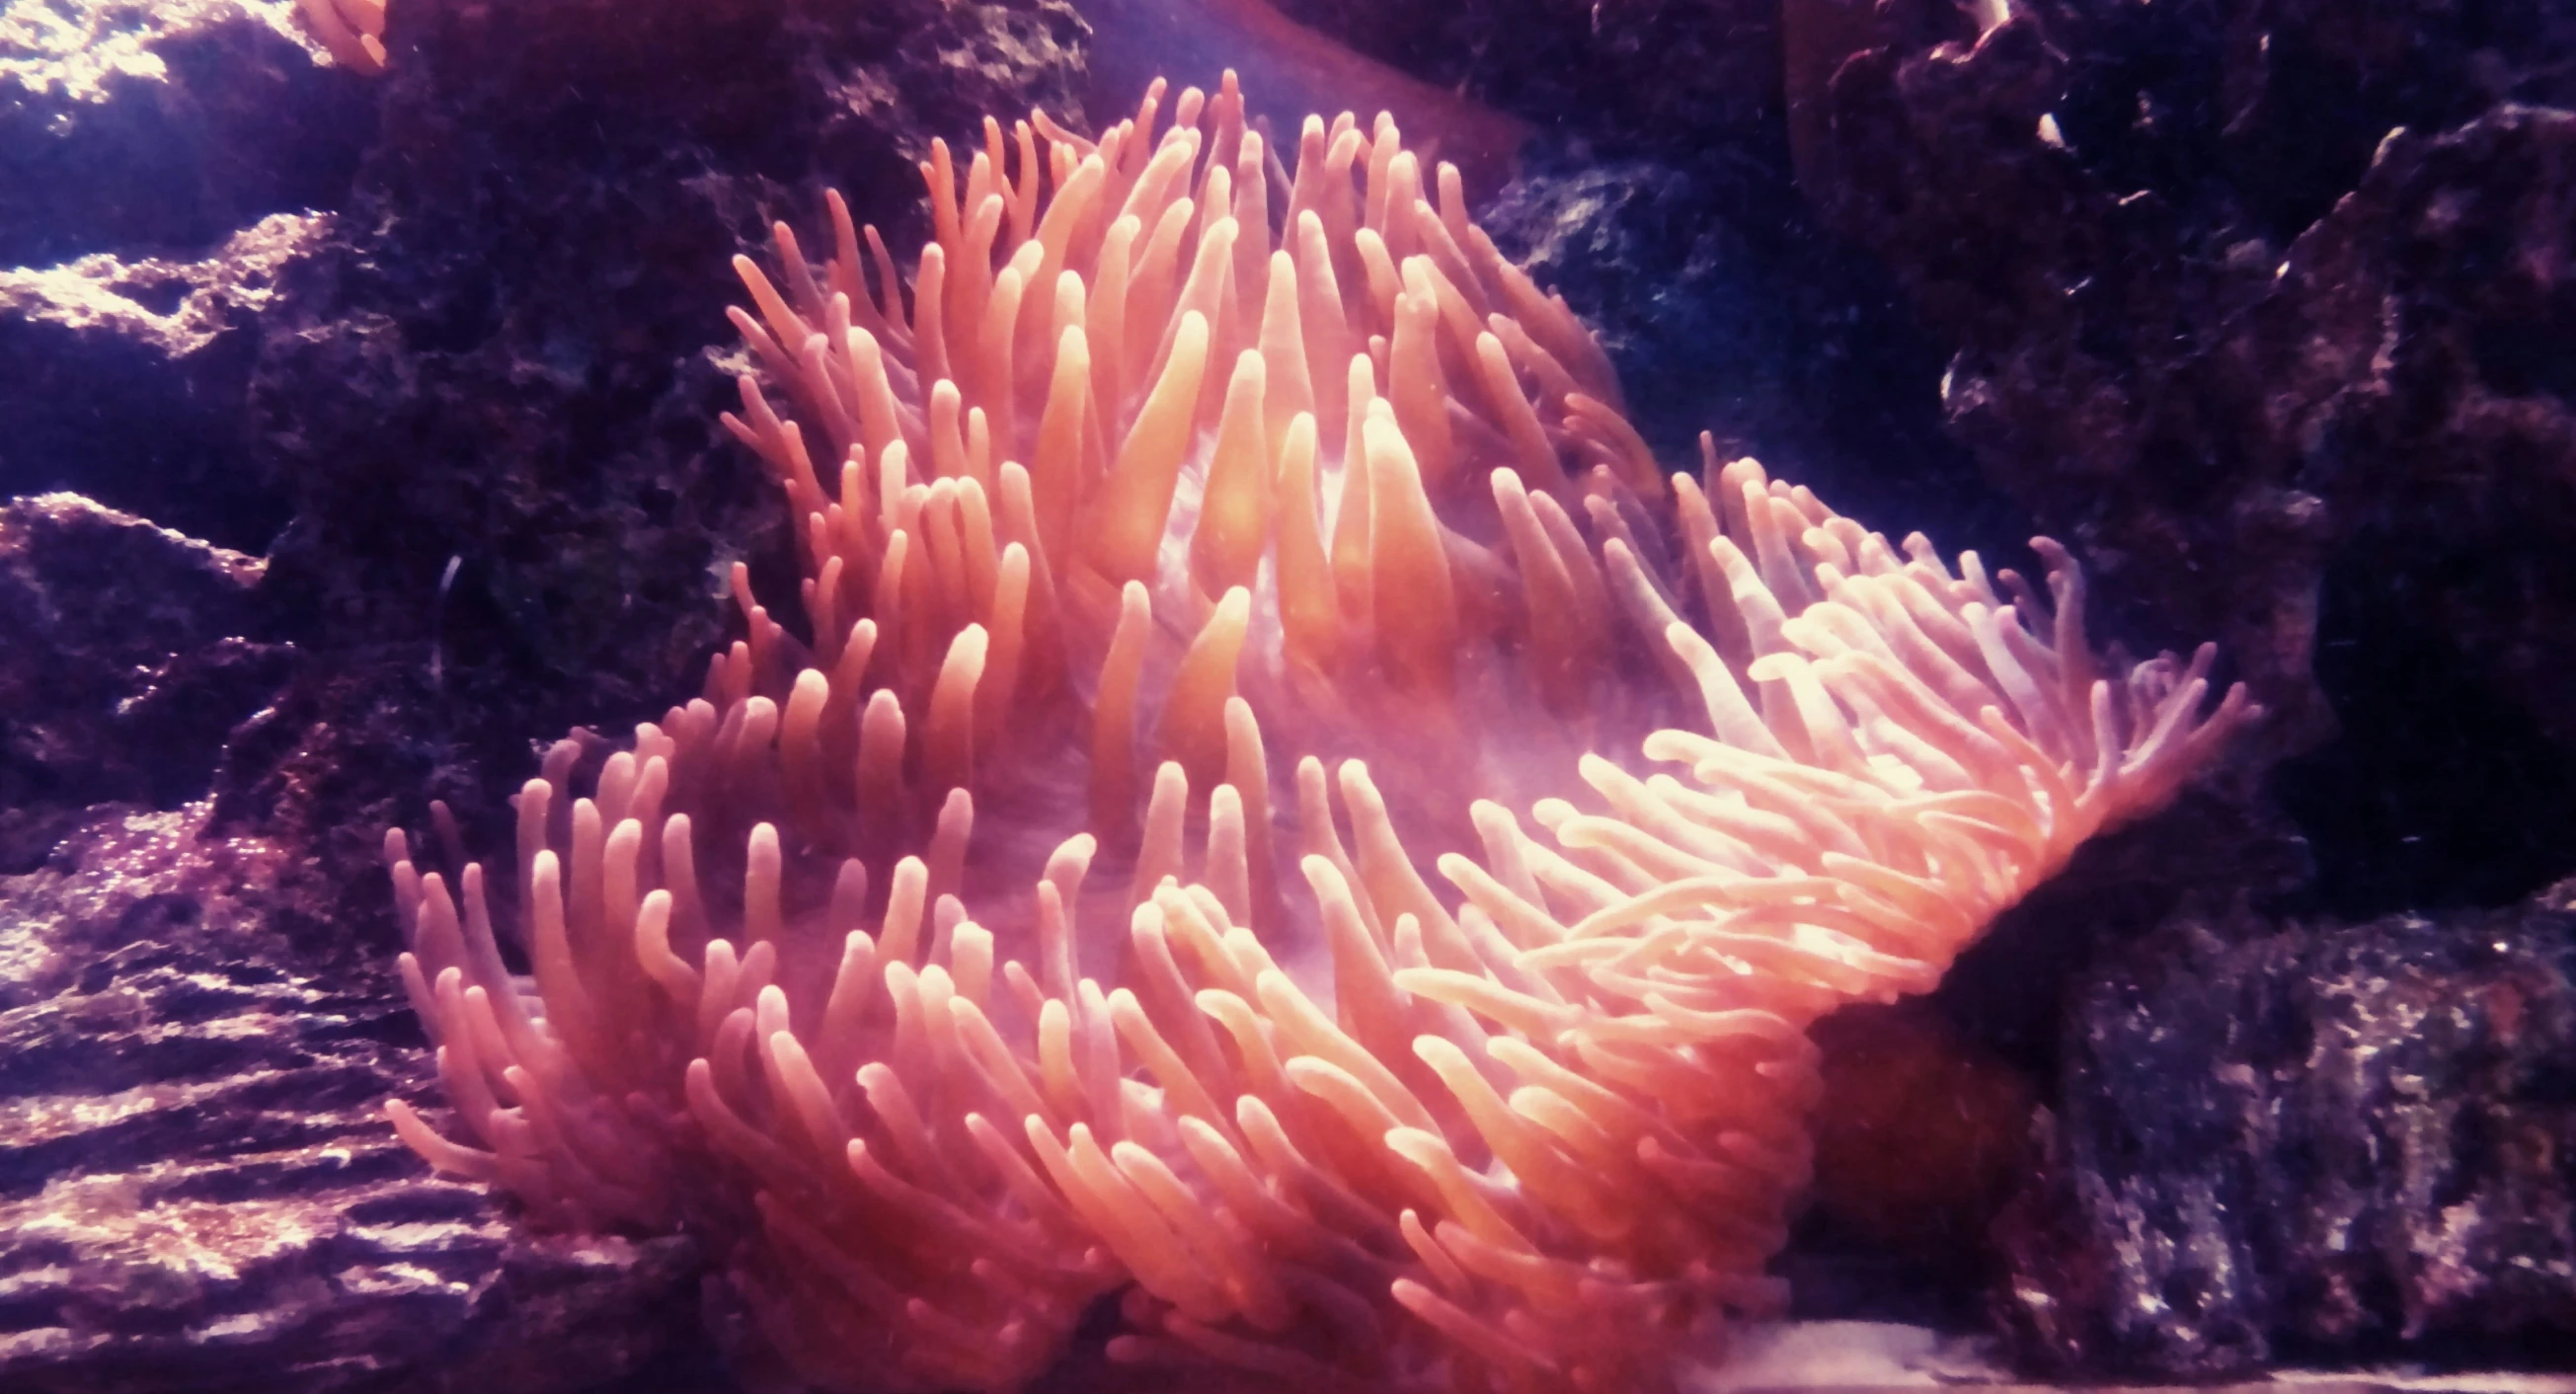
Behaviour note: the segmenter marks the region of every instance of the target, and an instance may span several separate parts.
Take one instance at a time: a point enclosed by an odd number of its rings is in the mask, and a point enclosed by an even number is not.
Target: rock
[[[0,216],[0,266],[51,266],[97,252],[196,256],[274,214],[334,205],[372,131],[373,90],[347,73],[315,67],[294,24],[295,0],[7,0],[0,11]]]
[[[2043,1133],[2050,1159],[2000,1223],[2012,1274],[1997,1306],[2024,1359],[2051,1371],[2199,1381],[2253,1372],[2288,1353],[2498,1362],[2576,1336],[2576,1129],[2576,882],[2513,910],[2314,927],[2183,920],[2096,972],[2069,1015],[2061,1112]]]
[[[1781,89],[1777,5],[1748,0],[1607,0],[1586,6],[1540,0],[1277,0],[1280,11],[1353,48],[1445,88],[1456,89],[1616,156],[1726,145],[1757,150],[1766,126],[1776,121]]]
[[[291,510],[260,456],[243,409],[263,314],[286,264],[310,251],[347,184],[372,125],[373,90],[346,74],[314,68],[292,30],[293,0],[13,0],[0,10],[0,421],[0,497],[66,489],[240,551],[263,552]]]
[[[2576,519],[2576,434],[2569,431],[2562,268],[2576,252],[2564,112],[2521,103],[2575,101],[2576,30],[2551,6],[2514,2],[2472,15],[2404,5],[2359,20],[2345,6],[2022,6],[1984,32],[1951,6],[1907,4],[1833,72],[1829,133],[1800,174],[1838,228],[1879,253],[1934,331],[1954,344],[1941,408],[1982,469],[2050,532],[2082,547],[2114,606],[2105,628],[2153,636],[2214,633],[2273,714],[2263,740],[2274,756],[2310,753],[2282,793],[2317,844],[2328,904],[2355,916],[2464,897],[2507,902],[2570,868],[2565,852],[2523,857],[2521,845],[2570,846],[2576,687],[2562,670],[2576,616],[2576,577],[2559,574]]]
[[[13,428],[0,450],[0,496],[68,490],[226,546],[255,553],[266,549],[289,511],[272,468],[261,462],[244,408],[267,312],[279,302],[282,273],[324,241],[331,221],[322,215],[277,212],[237,232],[199,256],[97,252],[45,269],[0,269],[0,414]]]
[[[2012,557],[2033,531],[2022,511],[1981,477],[1968,454],[1942,435],[1931,384],[1941,368],[1940,348],[1888,311],[1895,290],[1870,265],[1817,235],[1781,174],[1777,182],[1735,160],[1676,150],[1613,160],[1576,148],[1536,151],[1520,176],[1478,214],[1501,246],[1589,321],[1618,365],[1633,421],[1668,464],[1696,461],[1698,434],[1709,431],[1726,460],[1746,453],[1773,464],[1830,500],[1846,500],[1896,536],[1922,529],[1947,546]]]
[[[2535,716],[2556,742],[2576,742],[2576,569],[2561,545],[2576,534],[2576,363],[2567,346],[2576,340],[2576,111],[2505,104],[2449,132],[2390,131],[2357,187],[2291,244],[2259,323],[2276,383],[2264,405],[2268,434],[2299,453],[2304,481],[2349,521],[2352,544],[2370,547],[2379,566],[2422,580],[2421,613],[2451,632],[2460,654]]]
[[[695,1267],[685,1241],[531,1236],[516,1229],[481,1190],[431,1178],[382,1123],[383,1097],[435,1095],[426,1043],[382,973],[314,963],[270,932],[277,862],[292,854],[265,837],[211,834],[203,801],[171,812],[105,814],[63,841],[41,869],[0,879],[0,1388],[97,1394],[161,1390],[310,1392],[391,1388],[593,1389],[667,1356],[694,1331]]]
[[[0,686],[0,847],[0,874],[28,871],[45,859],[57,838],[95,803],[171,808],[203,796],[232,729],[271,699],[294,666],[292,647],[259,641],[253,593],[264,571],[260,561],[177,534],[69,493],[22,498],[0,506]]]

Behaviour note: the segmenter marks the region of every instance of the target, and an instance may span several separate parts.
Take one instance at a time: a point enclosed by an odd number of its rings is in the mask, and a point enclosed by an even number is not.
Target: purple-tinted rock
[[[2576,836],[2576,691],[2561,656],[2576,643],[2576,577],[2560,561],[2576,538],[2576,432],[2570,432],[2565,267],[2576,248],[2566,116],[2532,103],[2576,101],[2576,29],[2560,7],[2524,2],[2485,7],[2308,5],[2021,6],[1985,33],[1947,4],[1887,6],[1885,31],[1837,67],[1826,98],[1831,123],[1799,175],[1839,228],[1880,254],[1932,330],[1955,346],[1940,391],[1949,429],[2044,530],[2079,545],[2100,578],[2110,634],[2213,635],[2272,712],[2260,742],[2269,758],[2303,753],[2276,788],[2316,845],[2322,903],[2359,917],[2406,905],[2507,902],[2568,871]]]
[[[199,255],[270,215],[330,205],[344,188],[372,126],[370,86],[347,72],[314,66],[294,25],[295,0],[0,0],[0,266],[48,266],[93,253]]]
[[[261,461],[245,409],[252,370],[284,272],[325,240],[330,220],[310,214],[280,213],[265,217],[195,254],[99,251],[44,269],[0,269],[0,417],[11,427],[0,443],[0,496],[67,490],[238,550],[262,551],[285,521],[287,510],[273,467]]]
[[[431,1096],[435,1078],[417,1029],[381,970],[313,960],[274,935],[276,865],[292,854],[268,838],[210,834],[204,803],[166,813],[108,813],[65,840],[39,870],[0,879],[0,1388],[37,1394],[175,1390],[302,1394],[363,1389],[582,1390],[632,1374],[686,1344],[695,1327],[695,1265],[686,1242],[551,1238],[521,1233],[481,1190],[431,1178],[382,1122],[386,1095]]]
[[[0,4],[0,422],[0,497],[67,489],[221,545],[259,553],[283,525],[291,508],[258,451],[243,407],[261,330],[281,269],[316,243],[328,220],[309,213],[340,198],[372,126],[373,89],[348,73],[315,68],[293,33],[291,0],[7,0]]]
[[[2554,739],[2576,743],[2576,560],[2564,545],[2576,536],[2576,111],[2505,105],[2449,133],[2390,132],[2358,186],[2289,247],[2262,329],[2278,356],[2266,408],[2268,429],[2299,454],[2303,474],[2327,498],[2340,499],[2385,566],[2427,576],[2426,614],[2453,633],[2461,653],[2535,713]]]
[[[1585,6],[1542,0],[1279,0],[1280,11],[1367,55],[1529,119],[1555,135],[1581,139],[1620,153],[1718,144],[1754,145],[1780,99],[1777,5],[1756,0],[1606,0]]]
[[[44,859],[56,838],[93,804],[117,802],[169,808],[202,796],[232,729],[270,700],[294,665],[292,649],[260,641],[252,594],[264,570],[259,561],[154,526],[72,494],[47,494],[0,505],[0,713],[0,874],[28,870]]]
[[[2169,193],[2113,187],[2041,124],[2067,96],[2072,64],[2038,20],[2022,16],[1987,32],[1868,50],[1843,63],[1832,82],[1832,137],[1800,175],[1834,220],[1886,259],[1928,323],[1957,346],[1940,386],[1944,415],[1984,468],[2057,536],[2079,544],[2106,592],[2137,608],[2123,620],[2150,634],[2217,634],[2272,711],[2276,741],[2322,723],[2307,677],[2316,576],[2327,531],[2316,502],[2259,471],[2263,443],[2244,429],[2263,397],[2262,375],[2218,351],[2231,326],[2269,287],[2274,258],[2256,242],[2223,239],[2176,212]]]
[[[1832,78],[1832,140],[1802,177],[1848,232],[1881,252],[1932,324],[1959,345],[1942,389],[1951,426],[2045,526],[2073,536],[2155,632],[2220,633],[2276,714],[2276,741],[2315,740],[2329,720],[2306,679],[2322,572],[2376,523],[2417,520],[2388,490],[2408,478],[2452,478],[2449,442],[2390,430],[2322,431],[2292,421],[2310,402],[2364,386],[2385,325],[2301,323],[2327,283],[2360,297],[2393,296],[2392,315],[2453,298],[2444,282],[2513,274],[2495,262],[2382,261],[2398,172],[2372,166],[2372,152],[2396,121],[2531,128],[2531,118],[2481,110],[2511,92],[2566,93],[2549,57],[2576,39],[2534,5],[2506,5],[2478,18],[2402,12],[2352,20],[2345,7],[2030,7],[1981,36],[1943,6],[1924,6],[1908,39],[1855,54]],[[2370,246],[2365,265],[2303,279],[2295,239],[2317,218]],[[2395,396],[2438,417],[2463,383],[2456,372],[2413,373],[2399,344]],[[2453,159],[2449,177],[2501,191],[2524,179],[2501,160]],[[2533,132],[2474,139],[2481,151],[2555,137]],[[2479,212],[2463,220],[2464,236],[2504,233]],[[2544,205],[2564,177],[2534,168]]]
[[[2025,1360],[2052,1371],[2200,1380],[2250,1372],[2284,1356],[2402,1355],[2490,1364],[2531,1357],[2576,1337],[2576,1004],[2576,883],[2516,910],[2316,928],[2182,921],[2099,971],[2070,1014],[2061,1113],[2046,1139],[2050,1159],[2000,1226],[2013,1274],[1998,1309]]]
[[[1859,257],[1813,239],[1788,191],[1725,163],[1682,154],[1609,160],[1560,151],[1541,154],[1478,215],[1500,245],[1587,318],[1618,365],[1631,418],[1664,460],[1679,467],[1697,459],[1696,436],[1709,431],[1724,459],[1750,454],[1898,534],[1922,528],[1949,547],[1975,547],[1990,556],[2015,557],[2031,533],[2027,519],[1978,475],[1966,453],[1941,434],[1932,389],[1942,359],[1938,347],[1884,313],[1892,290]]]

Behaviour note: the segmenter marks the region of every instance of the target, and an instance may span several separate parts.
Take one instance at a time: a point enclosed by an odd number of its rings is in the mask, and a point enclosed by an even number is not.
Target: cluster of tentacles
[[[1981,929],[2103,826],[2162,804],[2250,707],[2206,701],[2208,653],[2106,671],[2085,644],[2077,567],[2044,542],[2048,594],[1867,531],[1746,460],[1664,477],[1621,415],[1618,384],[1587,331],[1468,222],[1454,173],[1426,174],[1389,122],[1307,121],[1291,173],[1244,120],[1231,80],[1214,97],[1184,91],[1157,135],[1162,89],[1095,143],[1033,116],[957,168],[942,145],[926,164],[934,234],[907,286],[881,240],[832,200],[832,256],[817,266],[781,224],[773,275],[738,261],[757,313],[735,312],[757,366],[730,427],[768,463],[799,523],[806,640],[776,622],[735,573],[747,636],[713,661],[703,694],[632,738],[562,742],[517,800],[516,923],[533,975],[507,971],[480,868],[426,872],[389,836],[414,993],[456,1114],[448,1138],[397,1104],[394,1122],[441,1169],[497,1181],[548,1223],[693,1227],[727,1245],[731,1277],[797,1374],[824,1388],[1014,1388],[1046,1368],[1089,1306],[1120,1293],[1119,1358],[1204,1364],[1297,1387],[1640,1390],[1664,1386],[1676,1347],[1781,1297],[1763,1270],[1806,1175],[1812,1020],[1844,1003],[1924,990]]]
[[[383,42],[386,24],[386,0],[299,0],[298,11],[305,26],[341,66],[368,77],[383,74],[389,57]]]

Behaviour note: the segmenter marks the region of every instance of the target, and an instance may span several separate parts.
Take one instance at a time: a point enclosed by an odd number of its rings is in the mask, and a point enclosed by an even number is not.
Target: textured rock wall
[[[2214,1377],[2244,1374],[2316,1351],[2424,1354],[2487,1365],[2543,1360],[2576,1313],[2576,889],[2563,885],[2516,909],[2433,921],[2406,916],[2339,928],[2180,922],[2101,969],[2079,995],[2068,1025],[2065,1111],[2050,1130],[2045,1175],[2022,1194],[2001,1230],[2022,1278],[2001,1301],[2003,1316],[2055,1369]]]

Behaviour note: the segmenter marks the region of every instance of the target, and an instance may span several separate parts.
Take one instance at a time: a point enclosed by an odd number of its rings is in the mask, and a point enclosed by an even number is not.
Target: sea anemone
[[[793,634],[733,575],[746,636],[712,661],[703,694],[617,748],[587,736],[557,744],[518,798],[517,925],[533,979],[508,972],[479,867],[425,872],[389,833],[410,992],[437,1045],[453,1136],[391,1104],[401,1134],[440,1169],[500,1183],[543,1224],[695,1227],[796,1374],[823,1388],[1016,1388],[1043,1371],[1096,1300],[1119,1294],[1116,1358],[1204,1365],[1301,1387],[1654,1389],[1732,1313],[1778,1309],[1766,1265],[1807,1175],[1813,1020],[1841,1004],[1928,990],[1957,952],[2099,829],[2159,806],[2251,710],[2240,689],[2207,703],[2209,653],[2106,668],[2085,644],[2080,571],[2044,540],[2045,589],[1867,531],[1745,459],[1666,477],[1623,417],[1614,372],[1586,329],[1469,222],[1454,170],[1425,171],[1387,118],[1305,122],[1292,175],[1244,119],[1232,76],[1213,97],[1185,90],[1157,135],[1164,85],[1094,143],[1039,115],[986,138],[962,175],[942,143],[925,165],[933,232],[907,288],[882,240],[830,199],[832,255],[818,266],[781,224],[772,271],[736,260],[755,309],[734,314],[756,366],[727,425],[767,463],[798,523],[804,631]]]
[[[386,23],[386,0],[301,0],[297,8],[305,26],[340,65],[365,76],[382,75],[388,62],[383,40]]]

